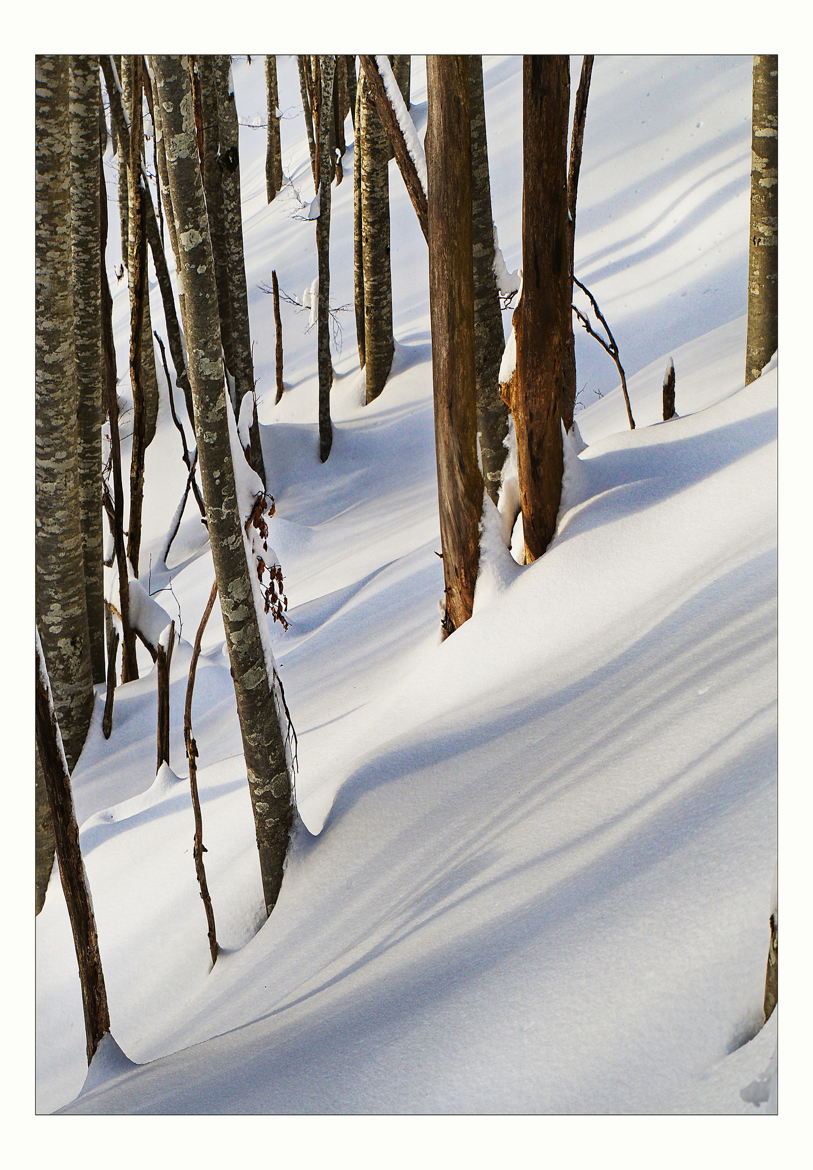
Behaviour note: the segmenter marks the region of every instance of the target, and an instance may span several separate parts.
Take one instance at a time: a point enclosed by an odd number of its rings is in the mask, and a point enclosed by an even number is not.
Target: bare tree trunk
[[[35,484],[36,622],[53,674],[53,689],[57,715],[64,729],[65,751],[71,768],[81,752],[94,706],[84,573],[78,458],[78,401],[74,341],[73,308],[69,276],[71,267],[70,149],[67,56],[40,56],[36,57],[35,309]],[[37,892],[43,899],[54,851],[45,792],[41,783],[37,802],[38,847]]]
[[[361,147],[360,160],[363,279],[364,283],[364,311],[366,402],[371,403],[382,391],[390,371],[394,351],[390,249],[389,172],[389,140],[377,112],[368,81],[364,75],[359,82],[361,113],[359,138]]]
[[[39,635],[36,637],[36,656],[35,718],[37,751],[44,776],[55,834],[56,852],[62,885],[71,925],[81,987],[86,1038],[86,1054],[89,1065],[101,1040],[110,1030],[109,1012],[94,915],[79,840],[78,828],[73,803],[68,765],[66,760]]]
[[[86,56],[72,56],[70,60],[70,132],[71,152],[72,286],[78,396],[78,464],[85,591],[93,682],[103,682],[105,678],[105,654],[101,467],[102,385],[101,301],[98,274],[100,266],[100,201],[98,156],[100,91],[98,59]]]
[[[345,58],[345,67],[348,105],[355,134],[356,126],[357,81],[355,59],[355,55],[347,55]]]
[[[778,928],[776,915],[772,913],[769,922],[770,929],[768,958],[767,962],[763,1010],[765,1021],[769,1019],[778,1001]]]
[[[408,110],[411,105],[410,93],[411,83],[411,55],[406,55],[399,54],[392,55],[390,59],[394,75]]]
[[[589,92],[594,60],[593,55],[584,55],[576,97],[570,147],[567,182],[568,220],[568,250],[571,282],[574,274],[574,256],[577,197]],[[567,340],[567,354],[563,369],[563,378],[561,402],[561,414],[566,430],[570,430],[573,424],[577,391],[577,381],[575,355],[575,344],[571,319]]]
[[[279,288],[276,270],[272,270],[272,279],[273,306],[275,326],[275,357],[276,379],[276,393],[275,404],[280,404],[284,391],[283,366],[283,344],[282,323],[280,307]]]
[[[175,625],[172,621],[166,646],[159,643],[156,647],[157,715],[156,724],[156,773],[161,767],[163,763],[170,764],[170,669],[175,640]]]
[[[778,347],[777,284],[778,260],[778,57],[769,55],[754,55],[753,66],[752,151],[748,303],[745,385],[757,379]]]
[[[474,301],[474,330],[477,410],[481,463],[485,485],[492,500],[497,503],[506,451],[504,443],[508,428],[508,409],[499,392],[499,371],[505,342],[498,289],[494,269],[494,226],[492,213],[483,84],[482,57],[472,55],[469,59],[471,127]]]
[[[569,59],[565,55],[524,56],[523,93],[523,202],[522,229],[523,287],[521,301],[513,317],[516,340],[516,368],[506,391],[516,428],[520,503],[523,517],[526,564],[541,556],[554,536],[561,495],[563,457],[560,406],[571,319],[571,276],[569,267],[566,175],[569,98]]]
[[[335,147],[334,173],[337,187],[343,180],[343,171],[342,160],[346,152],[346,144],[344,127],[347,105],[346,83],[345,76],[345,58],[337,55],[334,79],[332,107],[333,115],[333,140]]]
[[[445,585],[444,635],[451,633],[471,616],[479,558],[479,542],[484,486],[477,459],[476,379],[474,349],[474,284],[473,280],[471,134],[469,99],[469,62],[465,56],[428,56],[427,67],[429,104],[426,142],[429,215],[429,276],[433,379],[440,524]]]
[[[281,146],[279,102],[276,59],[276,55],[270,54],[265,57],[266,73],[267,113],[266,183],[267,200],[270,204],[283,185],[283,176],[281,160]]]
[[[195,425],[212,552],[235,691],[256,832],[265,904],[269,914],[279,895],[293,814],[293,798],[285,745],[262,640],[247,559],[230,449],[219,317],[205,202],[195,146],[196,137],[190,80],[185,57],[156,56],[151,59],[166,133],[168,174],[178,239],[182,243],[180,277],[184,291],[190,378],[195,406]]]
[[[314,129],[312,109],[313,103],[312,82],[310,76],[309,57],[300,55],[297,58],[300,82],[300,90],[313,176],[315,188],[318,184],[318,157]]]
[[[105,612],[107,631],[107,663],[105,700],[102,723],[102,731],[105,739],[109,739],[112,730],[115,692],[116,684],[116,663],[119,638],[109,610],[106,608]]]
[[[331,204],[331,185],[333,170],[330,164],[329,129],[336,56],[321,56],[319,63],[320,90],[319,99],[319,149],[320,153],[319,216],[316,225],[318,268],[318,365],[320,458],[323,463],[328,458],[332,444],[332,425],[330,415],[330,395],[333,379],[333,371],[330,344],[329,300],[330,282],[329,248]]]
[[[354,306],[357,342],[360,369],[364,368],[366,359],[365,344],[364,278],[363,239],[361,160],[363,147],[361,139],[361,124],[362,88],[359,84],[356,93],[354,128],[353,189],[354,209]]]
[[[184,737],[189,770],[189,778],[195,825],[193,856],[200,893],[204,906],[207,922],[207,934],[212,965],[216,963],[219,951],[214,913],[203,858],[204,851],[202,815],[197,782],[197,768],[198,748],[192,733],[192,701],[198,660],[200,655],[203,634],[217,595],[217,581],[213,585],[196,634],[189,669],[184,711]]]
[[[670,357],[664,376],[662,391],[662,408],[663,420],[667,421],[675,417],[676,413],[675,404],[675,384],[676,380],[674,363]]]

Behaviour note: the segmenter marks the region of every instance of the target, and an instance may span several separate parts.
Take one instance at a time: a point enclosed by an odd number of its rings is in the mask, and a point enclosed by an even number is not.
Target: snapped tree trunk
[[[93,682],[105,682],[105,629],[104,622],[101,428],[103,395],[101,291],[98,276],[100,268],[100,187],[98,157],[100,84],[97,58],[86,56],[70,57],[70,134],[71,154],[72,286],[78,398],[78,464],[85,591]]]
[[[80,848],[78,828],[73,803],[69,772],[55,711],[40,639],[37,634],[36,651],[35,721],[37,752],[44,776],[55,834],[57,860],[78,963],[85,1027],[87,1060],[89,1065],[101,1040],[110,1030],[109,1012],[92,903]]]
[[[156,55],[152,60],[158,100],[163,110],[169,181],[181,258],[180,277],[184,293],[190,379],[194,401],[196,434],[211,546],[234,686],[255,825],[265,906],[270,914],[279,894],[293,815],[293,800],[284,739],[259,625],[238,503],[230,448],[219,315],[206,205],[199,167],[191,86],[186,57]]]
[[[752,156],[750,198],[750,234],[745,385],[757,379],[778,347],[777,283],[778,261],[778,57],[769,55],[755,55],[753,59]]]
[[[267,200],[270,204],[282,187],[283,177],[281,159],[281,146],[279,100],[277,74],[276,55],[270,54],[265,57],[266,75],[267,113],[266,180]]]
[[[330,274],[329,255],[332,167],[330,163],[330,133],[334,75],[336,57],[328,55],[319,58],[319,149],[320,153],[319,214],[316,224],[316,235],[318,266],[318,307],[317,314],[320,458],[323,463],[328,458],[332,444],[332,425],[330,415],[330,396],[333,380],[333,371],[330,347],[329,295],[330,289]]]
[[[284,353],[283,348],[283,339],[278,280],[276,270],[272,270],[272,287],[275,328],[275,360],[276,392],[275,405],[281,401],[284,391],[283,364]]]
[[[561,495],[563,455],[560,409],[565,364],[568,359],[568,333],[571,328],[571,278],[569,260],[566,169],[569,102],[569,58],[563,55],[523,57],[523,190],[522,235],[523,285],[522,298],[513,317],[516,340],[516,367],[506,390],[516,429],[520,504],[523,518],[526,564],[541,556],[554,536]]]
[[[508,411],[499,391],[499,371],[505,342],[498,288],[494,271],[494,228],[491,202],[482,65],[481,56],[471,56],[469,60],[470,84],[472,183],[472,221],[474,296],[474,330],[477,412],[481,461],[485,486],[492,500],[497,503],[506,451],[504,443],[508,428]]]
[[[370,403],[382,392],[391,368],[394,349],[392,314],[392,287],[390,261],[389,160],[389,140],[376,110],[375,102],[364,74],[359,81],[361,115],[358,137],[360,141],[360,194],[362,237],[362,259],[364,294],[364,310],[366,402]]]
[[[75,363],[73,307],[69,275],[72,263],[71,242],[69,95],[68,57],[52,55],[36,57],[35,256],[35,602],[37,627],[49,661],[57,716],[61,723],[69,768],[77,762],[86,735],[94,702],[85,585],[78,459],[79,441],[77,419],[79,405]],[[41,906],[53,859],[53,834],[41,772],[37,793],[37,902]]]
[[[479,540],[484,486],[477,459],[476,378],[474,348],[474,290],[472,236],[472,187],[468,57],[462,56],[428,56],[427,67],[429,108],[426,140],[429,222],[429,280],[436,449],[441,537],[445,587],[444,635],[451,633],[471,616],[479,559]]]

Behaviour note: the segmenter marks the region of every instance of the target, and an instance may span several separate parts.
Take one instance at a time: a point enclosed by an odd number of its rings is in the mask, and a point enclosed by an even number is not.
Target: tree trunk
[[[70,921],[79,971],[86,1036],[86,1054],[89,1065],[101,1040],[110,1030],[109,1012],[93,908],[80,847],[78,828],[73,803],[68,765],[66,760],[40,640],[37,635],[36,662],[35,718],[37,752],[43,771],[55,833],[56,851],[63,890]]]
[[[563,464],[560,406],[571,319],[571,277],[569,265],[566,173],[569,100],[569,60],[566,55],[524,56],[523,89],[523,200],[522,223],[523,288],[521,301],[513,317],[516,340],[516,368],[506,392],[516,428],[520,503],[523,517],[526,564],[542,555],[554,535],[560,502]]]
[[[266,170],[266,182],[267,200],[270,204],[283,185],[283,177],[281,159],[281,141],[279,117],[279,101],[277,75],[276,55],[266,55],[267,129]]]
[[[272,279],[273,306],[275,326],[275,356],[276,392],[275,405],[281,401],[284,391],[283,366],[283,340],[278,279],[276,270],[272,270]]]
[[[568,215],[568,250],[571,279],[571,290],[574,273],[574,257],[577,198],[588,99],[594,59],[593,55],[584,55],[575,104],[568,168],[567,185]],[[564,376],[562,388],[561,414],[566,430],[570,430],[573,424],[577,391],[577,382],[574,339],[571,315],[567,341],[567,353],[563,370]]]
[[[753,65],[752,151],[748,301],[745,384],[755,381],[778,348],[777,286],[778,256],[778,57],[769,55],[754,55]]]
[[[172,621],[166,646],[159,643],[156,647],[157,716],[156,721],[156,773],[163,764],[170,765],[170,674],[172,654],[175,641],[175,625]]]
[[[68,108],[68,57],[51,55],[36,57],[35,306],[35,599],[37,628],[50,665],[57,716],[64,730],[64,745],[69,767],[76,763],[86,736],[94,703],[85,586],[78,461],[78,404],[71,288],[70,138]],[[37,890],[43,898],[53,856],[53,839],[45,787],[41,782],[37,796]]]
[[[233,678],[255,825],[266,910],[270,913],[278,897],[293,815],[293,799],[285,746],[263,646],[248,563],[231,458],[218,308],[205,201],[199,170],[190,80],[185,57],[155,56],[151,61],[165,121],[168,174],[181,254],[180,277],[184,291],[190,378],[194,400],[196,433],[210,539]]]
[[[357,81],[355,59],[355,55],[345,55],[347,97],[349,110],[355,134],[356,126]]]
[[[300,55],[297,58],[300,83],[300,90],[312,169],[315,188],[318,184],[317,172],[318,166],[318,157],[315,137],[312,111],[313,105],[312,82],[310,76],[309,57]]]
[[[364,301],[363,226],[361,192],[361,159],[362,155],[361,124],[362,87],[358,84],[356,94],[354,125],[353,192],[354,210],[354,306],[357,342],[360,369],[364,368],[366,359],[365,346]]]
[[[394,349],[392,314],[392,289],[390,259],[389,160],[389,140],[376,110],[373,96],[366,78],[362,76],[359,82],[361,112],[360,127],[360,168],[361,190],[362,254],[364,294],[364,309],[366,402],[370,403],[382,392],[391,368]]]
[[[71,150],[72,286],[78,396],[78,464],[85,592],[93,682],[105,682],[105,654],[101,464],[102,389],[101,292],[98,276],[100,265],[100,200],[98,155],[100,90],[98,59],[86,56],[72,56],[70,60],[70,136]]]
[[[497,503],[506,451],[504,443],[508,428],[508,410],[499,392],[499,371],[505,342],[499,296],[494,269],[494,228],[491,202],[482,65],[481,56],[470,56],[469,60],[470,78],[471,140],[473,208],[474,329],[477,411],[481,462],[485,486],[492,500]]]
[[[411,55],[403,55],[399,54],[390,56],[393,73],[407,108],[408,110],[411,105],[410,95],[411,81]]]
[[[435,426],[440,522],[445,585],[444,635],[451,633],[471,616],[479,558],[479,542],[484,486],[477,459],[476,379],[474,349],[474,285],[473,278],[471,136],[469,97],[469,61],[465,56],[428,56],[427,65],[429,107],[426,141],[429,218],[429,279]]]
[[[319,217],[316,223],[316,234],[318,265],[318,364],[320,459],[323,463],[328,458],[332,444],[332,425],[330,415],[330,395],[333,379],[333,371],[330,347],[329,297],[330,287],[330,275],[329,254],[332,168],[330,164],[330,148],[329,144],[334,76],[336,57],[327,55],[319,58],[320,91],[319,96],[319,148],[320,154]]]
[[[663,420],[667,421],[675,417],[676,413],[676,403],[675,388],[676,380],[674,363],[670,357],[664,376],[662,390],[662,410]]]

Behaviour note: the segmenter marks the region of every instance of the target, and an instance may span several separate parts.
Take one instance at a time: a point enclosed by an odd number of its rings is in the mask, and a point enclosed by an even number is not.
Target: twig
[[[173,387],[166,358],[165,348],[161,338],[158,333],[154,331],[154,336],[159,346],[164,372],[167,380],[169,405],[173,421],[181,436],[183,461],[189,472],[194,473],[194,464],[197,458],[197,450],[193,460],[190,456],[185,431],[177,413],[174,401]],[[199,487],[193,474],[191,486],[202,517],[205,516],[205,504]],[[188,481],[187,488],[188,493],[189,487]]]
[[[276,340],[275,356],[276,360],[276,395],[275,404],[279,404],[282,398],[284,390],[283,371],[283,347],[282,324],[279,299],[279,288],[276,270],[272,270],[272,287]]]
[[[619,373],[630,429],[635,430],[635,425],[624,370],[619,355],[618,347],[613,334],[593,295],[587,287],[573,275],[574,284],[588,297],[596,317],[606,332],[607,340],[594,330],[586,316],[574,305],[572,307],[578,319],[589,335],[595,338],[613,360]]]
[[[200,894],[205,909],[210,953],[212,965],[216,963],[219,950],[216,934],[215,919],[206,876],[203,854],[206,850],[203,841],[202,815],[197,782],[197,763],[198,751],[196,742],[192,734],[192,701],[197,665],[201,650],[202,637],[217,595],[217,581],[213,585],[196,634],[189,670],[184,709],[184,739],[189,768],[189,781],[195,824],[193,855]]]

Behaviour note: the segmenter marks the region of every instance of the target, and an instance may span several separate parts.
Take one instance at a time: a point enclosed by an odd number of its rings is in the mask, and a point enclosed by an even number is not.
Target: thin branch
[[[588,298],[596,317],[606,332],[608,341],[594,330],[586,316],[574,305],[572,307],[578,319],[590,336],[595,338],[613,360],[619,373],[630,429],[635,430],[635,425],[626,380],[625,372],[621,363],[617,343],[606,319],[600,309],[595,297],[585,285],[574,276],[572,281]]]

